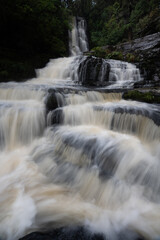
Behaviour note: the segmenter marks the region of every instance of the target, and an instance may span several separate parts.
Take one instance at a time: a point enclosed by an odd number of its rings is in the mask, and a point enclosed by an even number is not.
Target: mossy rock
[[[123,94],[123,99],[129,100],[133,100],[138,101],[149,103],[160,103],[160,94],[155,93],[150,91],[146,92],[142,92],[137,90],[130,90],[132,91],[128,91]]]

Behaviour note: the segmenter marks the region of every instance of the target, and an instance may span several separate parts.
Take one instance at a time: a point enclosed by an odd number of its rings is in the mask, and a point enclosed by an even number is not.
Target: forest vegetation
[[[0,80],[23,79],[34,75],[34,68],[41,67],[51,58],[59,57],[68,55],[68,29],[70,29],[71,16],[81,16],[86,19],[88,26],[88,33],[90,45],[91,48],[108,45],[114,45],[118,43],[127,41],[160,31],[160,0],[95,0],[13,0],[1,0],[0,17],[0,27],[1,31],[0,46],[0,52],[1,56],[0,61]]]

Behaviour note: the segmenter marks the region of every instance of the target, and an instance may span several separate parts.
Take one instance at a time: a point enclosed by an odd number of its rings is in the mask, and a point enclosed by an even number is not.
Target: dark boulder
[[[64,120],[63,110],[62,108],[58,108],[56,109],[52,111],[51,110],[47,117],[47,125],[50,126],[56,124],[62,124]]]
[[[78,227],[74,228],[61,228],[54,230],[51,232],[45,233],[35,232],[28,235],[18,240],[105,240],[105,237],[101,234],[93,234],[85,229],[86,228],[81,227]]]
[[[83,227],[70,228],[65,227],[67,228],[62,228],[56,229],[50,232],[45,233],[35,232],[28,235],[18,240],[110,240],[110,238],[107,238],[101,234],[95,233],[97,234],[92,233],[85,228]],[[115,238],[118,240],[144,240],[144,238],[143,238],[137,234],[132,232],[133,231],[126,230],[126,231],[119,233],[119,235]]]
[[[65,99],[63,93],[61,93],[57,91],[56,93],[56,91],[54,92],[55,91],[51,92],[47,95],[45,103],[46,104],[46,108],[48,112],[54,110],[59,107],[63,107],[61,106],[65,105]]]
[[[110,67],[109,63],[107,63],[107,61],[101,58],[99,58],[88,56],[90,57],[87,57],[81,62],[79,66],[78,71],[79,82],[86,86],[104,86],[108,84],[109,79],[109,75]]]

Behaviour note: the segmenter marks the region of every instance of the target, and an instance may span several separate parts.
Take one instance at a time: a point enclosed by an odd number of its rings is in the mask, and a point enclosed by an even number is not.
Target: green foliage
[[[96,47],[94,48],[93,48],[91,52],[94,56],[102,58],[111,59],[124,60],[124,56],[123,56],[122,52],[118,51],[112,51],[108,49],[104,49],[101,47]]]
[[[122,52],[114,51],[110,53],[105,57],[111,59],[124,60],[124,56],[123,56]]]
[[[160,103],[160,95],[158,95],[153,92],[141,92],[137,90],[132,90],[127,92],[126,91],[123,95],[123,98],[127,100],[127,99],[139,101],[143,102],[152,103]]]
[[[132,39],[154,33],[155,32],[160,31],[160,20],[158,20],[160,15],[159,0],[152,0],[148,1],[144,0],[123,0],[103,1],[103,7],[101,7],[101,1],[93,1],[96,3],[92,7],[89,17],[89,26],[91,38],[91,47],[98,46],[110,45],[114,45],[120,42],[126,41],[130,41]]]
[[[135,7],[131,13],[130,20],[132,23],[136,24],[138,19],[142,18],[143,17],[147,14],[149,9],[149,5],[148,2],[150,2],[145,0],[142,0],[138,1],[136,5],[135,6]]]
[[[3,75],[7,76],[6,71],[11,77],[11,74],[18,76],[18,71],[22,77],[29,72],[31,72],[31,69],[28,69],[26,65],[27,60],[30,61],[40,55],[46,55],[48,60],[48,56],[53,57],[63,56],[67,55],[68,47],[68,39],[69,17],[68,11],[60,0],[1,0],[0,17],[0,26],[1,32],[0,45],[0,49],[4,51],[3,55],[0,57],[3,62],[3,69],[1,63],[1,76]],[[8,64],[4,64],[6,60],[12,62],[11,66]],[[14,61],[16,65],[14,67]],[[17,68],[17,74],[15,73]],[[12,55],[12,51],[14,54]],[[8,56],[7,58],[6,53]]]
[[[138,59],[136,55],[132,53],[128,53],[125,55],[120,51],[115,51],[114,48],[112,49],[105,47],[106,48],[102,47],[96,47],[91,50],[90,55],[93,55],[97,57],[108,59],[113,59],[125,61],[129,62],[133,62],[138,61]]]
[[[71,11],[72,15],[77,16],[82,16],[86,18],[87,19],[88,19],[90,12],[92,8],[93,4],[94,1],[92,0],[63,0],[62,2],[64,3],[67,8]]]
[[[100,46],[108,44],[113,45],[119,42],[123,39],[125,29],[124,24],[124,20],[120,18],[120,9],[121,11],[120,3],[117,1],[113,1],[114,4],[108,6],[102,10],[102,15],[99,13],[99,17],[100,15],[103,17],[99,18],[100,17],[96,18],[93,16],[96,12],[96,14],[98,17],[98,13],[97,15],[96,11],[91,14],[91,19],[89,23],[89,25],[91,28],[92,29],[93,27],[93,32],[91,32],[91,40],[93,44],[94,45],[98,45]],[[92,18],[96,19],[96,25],[94,21],[94,23],[92,23]]]
[[[61,55],[65,54],[66,48],[66,42],[61,40],[67,38],[65,37],[68,27],[68,17],[67,12],[59,0],[16,0],[14,1],[10,0],[6,0],[2,2],[0,12],[0,25],[2,33],[3,38],[0,39],[0,44],[9,47],[24,50],[29,54],[36,53],[50,51],[54,55]],[[59,46],[61,50],[57,50],[57,41],[60,41]]]
[[[127,53],[125,60],[128,62],[133,62],[138,61],[137,57],[133,54],[131,53]]]
[[[107,53],[106,53],[105,49],[104,51],[101,47],[96,47],[92,49],[92,51],[94,55],[94,56],[102,58],[106,58]]]
[[[146,15],[142,18],[141,17],[136,25],[135,30],[134,28],[135,35],[139,35],[142,36],[146,34],[148,34],[148,32],[152,33],[160,31],[160,22],[159,15],[160,13],[158,8],[157,8],[153,10]]]
[[[48,62],[49,58],[49,56],[40,54],[40,55],[33,56],[30,58],[27,57],[26,59],[21,57],[17,57],[16,53],[10,53],[7,49],[3,52],[7,55],[5,56],[4,57],[1,51],[1,55],[3,56],[0,60],[0,81],[6,81],[10,80],[23,81],[23,79],[27,79],[35,76],[35,69],[37,68],[41,68]]]

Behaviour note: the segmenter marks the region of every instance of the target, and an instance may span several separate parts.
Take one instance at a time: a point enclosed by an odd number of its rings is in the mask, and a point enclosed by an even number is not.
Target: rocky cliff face
[[[145,81],[157,83],[160,81],[160,32],[146,36],[142,38],[136,39],[132,41],[117,45],[115,48],[117,51],[121,51],[124,55],[126,55],[130,53],[135,55],[135,59],[139,68],[141,69],[141,73],[143,74],[144,78]]]

